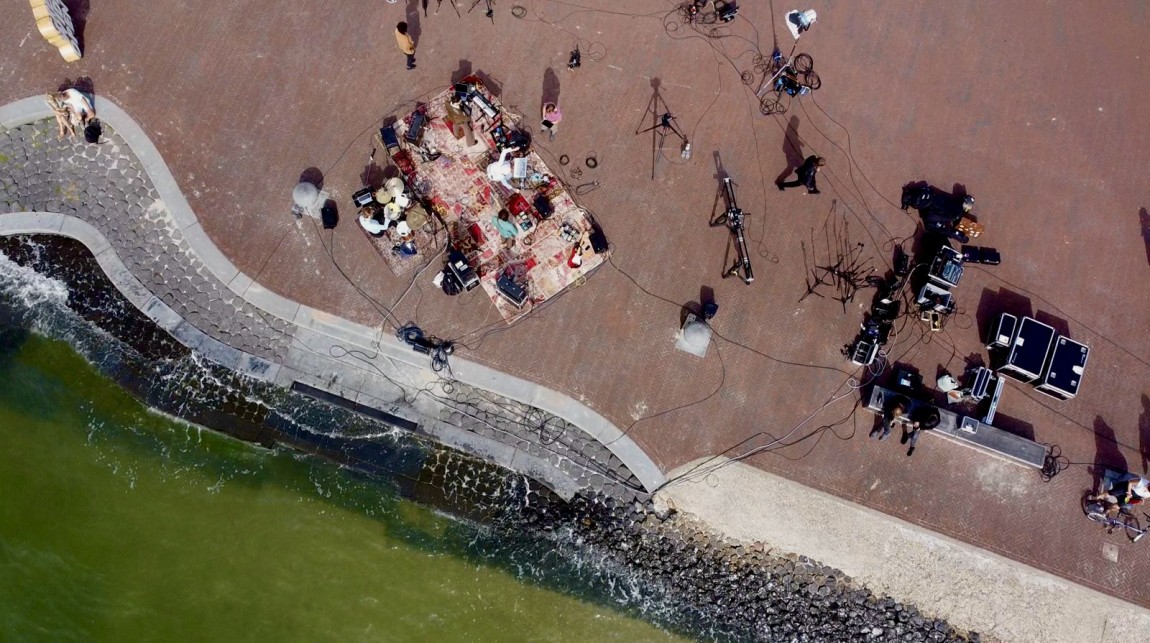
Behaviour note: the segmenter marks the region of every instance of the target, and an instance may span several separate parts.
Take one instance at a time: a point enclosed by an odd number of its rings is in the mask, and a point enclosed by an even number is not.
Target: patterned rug
[[[422,147],[440,152],[438,159],[422,162],[419,150],[404,140],[415,112],[399,120],[394,126],[402,145],[392,156],[402,176],[442,222],[450,243],[463,253],[480,278],[481,285],[508,324],[574,284],[582,284],[586,276],[606,260],[606,252],[595,254],[588,239],[594,227],[587,212],[578,206],[567,189],[533,150],[524,156],[528,168],[526,177],[512,183],[523,188],[511,192],[501,184],[488,182],[486,166],[498,158],[492,132],[500,123],[513,130],[518,119],[489,94],[476,77],[463,80],[476,86],[499,113],[493,118],[483,115],[479,108],[473,110],[472,124],[478,143],[468,148],[464,139],[456,139],[445,117],[447,102],[455,90],[447,89],[422,106],[428,118],[421,139]],[[392,254],[392,239],[372,239],[395,274],[407,273],[422,265],[421,256],[399,257]],[[526,291],[527,300],[520,308],[500,294],[495,282],[505,275]],[[502,207],[520,215],[513,218],[520,228],[513,239],[502,239],[493,221]],[[421,253],[434,254],[442,245],[429,224],[419,231],[426,236],[415,242]],[[555,213],[545,220],[531,204],[538,194],[545,195]]]

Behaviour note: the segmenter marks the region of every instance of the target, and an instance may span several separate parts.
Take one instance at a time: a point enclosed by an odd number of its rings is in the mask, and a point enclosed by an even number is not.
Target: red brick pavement
[[[624,428],[666,469],[714,452],[737,454],[778,437],[793,445],[752,456],[751,463],[1144,605],[1150,605],[1146,550],[1106,536],[1082,518],[1076,502],[1092,481],[1085,465],[1074,465],[1046,485],[1036,473],[941,440],[927,439],[909,461],[897,444],[867,441],[871,417],[851,412],[853,393],[810,416],[854,375],[838,351],[855,333],[869,292],[848,306],[814,296],[796,304],[805,289],[803,246],[836,219],[878,264],[888,261],[895,242],[914,235],[914,220],[895,208],[902,183],[923,178],[946,188],[958,182],[977,196],[984,243],[1002,251],[1003,265],[969,272],[957,292],[961,312],[935,337],[910,324],[898,337],[891,357],[918,366],[930,379],[940,366],[959,372],[969,357],[982,356],[980,331],[1000,309],[1043,315],[1093,347],[1080,398],[1062,404],[1012,384],[1000,405],[1001,424],[1061,447],[1071,461],[1145,468],[1150,448],[1150,336],[1146,332],[1150,234],[1141,220],[1150,156],[1145,5],[1113,2],[1101,13],[1086,5],[1037,3],[825,3],[799,50],[811,53],[824,87],[780,117],[762,117],[738,74],[751,68],[755,42],[768,55],[775,35],[787,50],[791,41],[769,3],[746,3],[739,18],[710,37],[663,27],[671,2],[523,2],[529,15],[518,20],[499,2],[494,26],[477,12],[457,19],[448,3],[415,20],[419,69],[406,72],[389,31],[418,4],[299,2],[269,13],[267,2],[206,0],[144,11],[124,0],[93,3],[84,29],[85,59],[68,66],[39,38],[28,9],[9,5],[0,24],[0,102],[40,93],[67,77],[92,76],[97,94],[123,105],[151,135],[211,237],[240,268],[279,293],[367,324],[382,323],[381,309],[408,287],[390,276],[359,231],[346,223],[330,233],[288,215],[290,189],[305,168],[318,166],[350,221],[349,195],[357,188],[378,121],[443,86],[459,71],[482,72],[533,123],[548,66],[556,71],[566,119],[544,155],[596,156],[601,166],[569,182],[602,181],[582,202],[597,213],[614,247],[614,262],[534,316],[507,329],[481,292],[448,299],[426,283],[417,284],[395,313],[441,336],[461,338],[466,356],[579,397]],[[716,158],[738,183],[758,278],[752,286],[720,278],[728,234],[706,226],[717,194]],[[713,287],[722,309],[714,324],[721,338],[703,361],[672,350],[681,304],[696,300],[703,285]],[[652,136],[637,136],[655,79],[693,144],[694,157],[684,164],[673,141],[651,181]],[[820,196],[776,192],[771,184],[788,164],[783,138],[789,127],[803,150],[829,158]],[[572,73],[564,67],[578,37],[584,66]]]

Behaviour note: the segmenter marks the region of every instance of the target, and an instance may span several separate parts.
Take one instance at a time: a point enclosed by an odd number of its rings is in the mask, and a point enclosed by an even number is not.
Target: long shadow
[[[452,84],[459,83],[462,79],[472,75],[473,65],[471,61],[466,59],[460,59],[456,70],[452,72],[451,79]]]
[[[1142,408],[1142,412],[1139,418],[1139,432],[1140,438],[1139,449],[1143,474],[1150,473],[1150,396],[1143,394],[1141,398]]]
[[[1141,234],[1145,245],[1148,264],[1150,264],[1150,214],[1145,207],[1139,208],[1139,218]]]
[[[792,115],[788,122],[782,146],[782,150],[785,156],[787,164],[783,171],[776,179],[776,183],[786,180],[794,170],[802,164],[804,158],[801,139],[798,133],[799,119],[796,115]]]
[[[474,74],[483,84],[483,85],[493,97],[501,100],[502,90],[502,83],[489,74],[481,70],[476,70]]]
[[[407,0],[405,11],[405,20],[408,25],[408,33],[416,44],[417,48],[420,40],[421,32],[419,9],[420,0]]]
[[[560,106],[560,82],[558,77],[553,68],[549,67],[544,71],[542,90],[542,104],[553,103]]]
[[[1095,417],[1094,428],[1096,451],[1092,473],[1094,480],[1094,488],[1099,490],[1104,473],[1108,469],[1121,472],[1129,471],[1129,466],[1119,447],[1114,430],[1099,416]]]
[[[84,32],[89,11],[90,5],[89,0],[64,0],[64,3],[67,8],[72,20],[74,31],[81,53],[85,53],[85,49]]]

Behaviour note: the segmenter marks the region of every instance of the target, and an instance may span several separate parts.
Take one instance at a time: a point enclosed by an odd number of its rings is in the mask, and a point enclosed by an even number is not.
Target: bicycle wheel
[[[1086,514],[1087,518],[1093,521],[1105,525],[1109,525],[1110,519],[1105,516],[1105,514],[1097,512],[1091,511]]]
[[[812,70],[809,70],[803,73],[803,84],[813,91],[819,89],[821,86],[821,80],[817,74]]]
[[[1136,542],[1145,534],[1140,527],[1137,517],[1131,514],[1123,513],[1118,517],[1125,531],[1127,536],[1132,542]]]
[[[766,115],[781,114],[786,112],[786,107],[778,94],[765,96],[760,103],[760,110],[761,114]]]
[[[801,53],[794,58],[791,63],[797,72],[801,74],[809,72],[813,70],[813,59],[809,54]]]

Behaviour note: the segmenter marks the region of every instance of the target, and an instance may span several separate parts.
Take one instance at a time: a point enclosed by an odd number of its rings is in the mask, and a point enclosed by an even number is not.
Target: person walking
[[[398,22],[395,33],[397,44],[401,52],[405,54],[407,63],[407,70],[415,69],[415,44],[408,32],[408,26],[406,22]]]
[[[826,163],[824,158],[812,155],[806,158],[796,171],[797,179],[793,181],[779,182],[777,184],[778,189],[782,191],[789,187],[793,187],[806,186],[808,194],[819,194],[816,181],[816,175]]]
[[[549,136],[549,140],[554,140],[556,130],[557,126],[563,117],[562,113],[556,103],[548,102],[543,105],[542,112],[542,121],[541,125],[542,129],[548,132]]]

